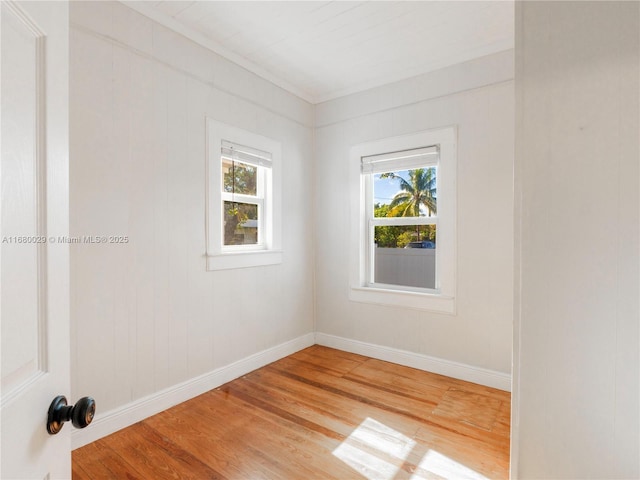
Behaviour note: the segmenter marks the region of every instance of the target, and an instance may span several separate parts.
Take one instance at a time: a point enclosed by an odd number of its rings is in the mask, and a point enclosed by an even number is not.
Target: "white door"
[[[0,478],[5,479],[47,479],[71,477],[70,436],[71,425],[66,425],[58,435],[49,435],[46,430],[47,411],[53,398],[60,394],[68,397],[70,392],[69,355],[69,245],[55,241],[68,233],[68,2],[20,2],[2,1],[0,14],[1,66],[0,100],[1,104],[0,170],[1,192],[0,321],[1,329]]]

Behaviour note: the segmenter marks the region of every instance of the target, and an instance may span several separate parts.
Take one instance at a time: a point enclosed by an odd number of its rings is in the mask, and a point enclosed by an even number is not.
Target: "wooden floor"
[[[73,480],[94,479],[332,479],[508,478],[509,450],[510,393],[320,346],[313,346],[73,452]]]

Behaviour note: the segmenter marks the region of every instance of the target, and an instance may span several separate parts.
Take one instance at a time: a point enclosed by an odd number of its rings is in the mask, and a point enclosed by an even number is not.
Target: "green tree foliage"
[[[423,226],[423,233],[422,235],[423,239],[429,240],[435,243],[436,241],[436,226],[434,225],[427,225]]]
[[[375,226],[374,233],[375,243],[382,248],[394,248],[398,247],[397,242],[398,236],[407,229],[407,227],[399,226]],[[387,217],[390,209],[389,204],[380,204],[378,203],[374,205],[374,217]]]
[[[245,237],[242,233],[238,233],[238,229],[242,227],[243,224],[249,220],[257,220],[257,206],[252,204],[232,202],[228,202],[224,201],[224,245],[237,245],[245,243]]]
[[[374,237],[376,245],[381,248],[404,248],[410,242],[418,240],[417,234],[412,226],[376,226],[374,230]],[[436,242],[436,225],[424,225],[422,228],[422,238]],[[389,204],[382,204],[376,203],[374,206],[374,217],[387,217],[391,208]]]
[[[415,240],[416,236],[416,233],[412,230],[406,230],[400,234],[397,239],[397,247],[400,248],[404,248],[406,245]]]
[[[404,217],[413,216],[421,216],[420,207],[426,207],[429,217],[437,212],[436,181],[436,170],[433,168],[422,168],[408,171],[409,181],[398,175],[392,172],[382,174],[379,178],[388,178],[398,180],[400,184],[401,191],[396,194],[392,200],[390,206],[389,216],[400,216]]]
[[[429,217],[437,212],[436,169],[432,167],[430,168],[421,168],[408,171],[409,181],[393,172],[385,173],[379,177],[399,180],[401,191],[396,194],[389,205],[389,209],[386,216],[391,217],[412,217],[425,216],[421,214],[421,208],[425,208]],[[416,226],[416,231],[417,241],[421,240],[421,230],[420,226]]]
[[[224,174],[224,188],[226,192],[252,195],[256,195],[257,181],[257,167],[239,162],[230,162],[226,165],[228,170]]]
[[[250,219],[257,219],[257,209],[254,205],[243,203],[224,201],[224,245],[233,245],[243,243],[243,236],[236,235],[237,227]],[[224,173],[223,178],[224,189],[226,192],[250,195],[256,195],[257,191],[257,168],[253,166],[237,162],[232,162]]]

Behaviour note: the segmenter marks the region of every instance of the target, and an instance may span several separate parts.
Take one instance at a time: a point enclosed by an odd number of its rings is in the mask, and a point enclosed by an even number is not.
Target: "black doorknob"
[[[49,434],[56,434],[61,430],[64,423],[70,420],[76,428],[84,428],[92,422],[94,416],[96,407],[94,399],[90,397],[83,397],[74,405],[68,407],[66,397],[62,396],[57,396],[52,402],[48,410],[47,429]]]

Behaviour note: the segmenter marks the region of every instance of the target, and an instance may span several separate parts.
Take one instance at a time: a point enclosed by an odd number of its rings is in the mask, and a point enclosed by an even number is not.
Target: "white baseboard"
[[[451,361],[416,353],[358,341],[342,337],[316,332],[315,339],[317,344],[386,361],[479,384],[511,392],[511,376],[508,374]]]
[[[312,345],[317,344],[378,359],[507,391],[511,391],[511,378],[508,374],[406,351],[317,332],[307,334],[257,353],[243,359],[150,395],[113,410],[97,415],[89,428],[80,430],[74,430],[71,435],[72,449],[76,449],[206,392],[259,368]]]
[[[97,415],[89,428],[80,430],[74,430],[71,437],[72,449],[78,448],[108,435],[208,391],[259,368],[314,344],[314,334],[310,333],[267,349],[230,364],[132,402],[116,409]]]

